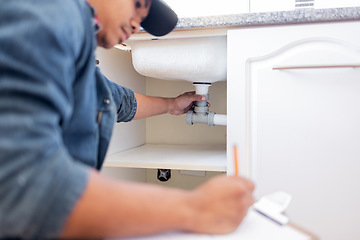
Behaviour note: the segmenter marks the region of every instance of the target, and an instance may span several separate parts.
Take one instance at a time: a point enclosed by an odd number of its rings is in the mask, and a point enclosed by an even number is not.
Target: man
[[[0,238],[93,238],[122,237],[151,234],[171,230],[205,233],[227,233],[234,230],[242,220],[253,201],[252,196],[253,186],[251,182],[238,177],[216,177],[192,191],[165,188],[153,185],[116,181],[100,175],[96,169],[101,169],[115,119],[119,122],[165,113],[180,114],[186,112],[193,102],[201,100],[202,96],[187,93],[175,98],[150,97],[134,93],[129,89],[117,85],[107,80],[95,66],[94,50],[97,44],[108,49],[139,31],[140,24],[153,35],[164,35],[173,29],[176,16],[168,7],[158,0],[43,0],[1,0],[0,15]]]

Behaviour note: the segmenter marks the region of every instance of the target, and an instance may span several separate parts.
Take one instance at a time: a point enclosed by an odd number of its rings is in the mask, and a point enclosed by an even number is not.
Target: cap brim
[[[165,3],[160,0],[152,0],[152,3],[149,12],[148,16],[141,22],[141,26],[149,33],[155,36],[163,36],[167,34],[172,31],[175,27],[178,21],[178,18],[175,12]]]

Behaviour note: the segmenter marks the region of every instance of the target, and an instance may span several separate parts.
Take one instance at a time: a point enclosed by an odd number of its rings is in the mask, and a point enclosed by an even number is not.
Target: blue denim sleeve
[[[42,1],[38,3],[24,1],[4,1],[0,9],[0,238],[11,237],[31,239],[40,238],[54,238],[60,233],[69,215],[86,187],[88,178],[89,168],[73,159],[64,146],[60,124],[63,118],[71,112],[71,88],[74,77],[74,52],[81,48],[81,42],[76,46],[74,36],[81,34],[72,32],[56,32],[52,24],[57,22],[60,29],[64,30],[61,25],[67,17],[75,24],[79,21],[74,11],[73,17],[54,13],[61,12],[70,12],[64,8],[74,9],[73,1],[64,1]]]
[[[117,109],[117,122],[127,122],[131,121],[134,117],[136,113],[137,107],[137,103],[134,92],[130,89],[125,87],[123,87],[113,82],[112,82],[106,78],[109,87],[112,93]]]

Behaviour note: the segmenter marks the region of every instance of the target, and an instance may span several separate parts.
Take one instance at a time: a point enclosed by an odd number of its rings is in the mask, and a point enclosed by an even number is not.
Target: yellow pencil
[[[235,176],[238,176],[238,159],[237,148],[235,144],[234,149],[234,157],[235,171]]]

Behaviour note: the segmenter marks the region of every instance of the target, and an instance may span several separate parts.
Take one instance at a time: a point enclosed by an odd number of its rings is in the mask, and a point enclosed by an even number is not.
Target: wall
[[[146,120],[146,143],[183,144],[210,145],[226,144],[226,126],[210,126],[199,124],[190,125],[186,124],[186,114],[179,116],[175,116],[168,114],[151,117]],[[184,81],[172,81],[147,78],[146,85],[146,94],[153,96],[173,97],[189,91],[195,91],[194,85],[190,82]],[[226,114],[226,82],[216,82],[209,88],[210,104],[210,110],[219,114]]]

